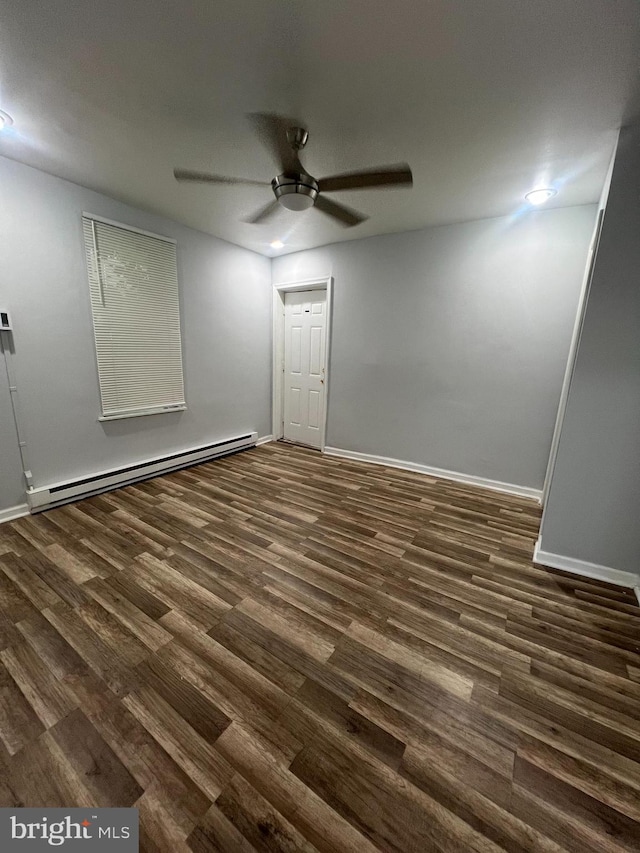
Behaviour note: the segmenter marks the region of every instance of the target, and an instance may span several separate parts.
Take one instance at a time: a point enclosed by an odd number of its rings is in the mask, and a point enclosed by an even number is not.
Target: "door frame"
[[[272,323],[272,430],[273,440],[280,440],[284,434],[284,405],[283,382],[285,341],[284,336],[285,326],[284,322],[285,296],[287,292],[322,290],[326,291],[326,330],[324,367],[325,387],[324,409],[320,432],[320,452],[325,451],[329,393],[329,361],[332,320],[332,302],[333,278],[329,276],[320,278],[300,281],[273,284]]]

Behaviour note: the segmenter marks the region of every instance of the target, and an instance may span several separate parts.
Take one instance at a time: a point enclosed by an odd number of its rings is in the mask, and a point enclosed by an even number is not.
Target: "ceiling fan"
[[[367,216],[327,198],[324,194],[345,190],[411,186],[413,181],[411,169],[405,164],[399,164],[367,170],[340,174],[318,179],[306,173],[300,162],[298,154],[306,145],[309,135],[307,130],[296,125],[292,120],[272,114],[252,114],[250,117],[259,136],[270,150],[281,172],[269,182],[207,173],[178,168],[174,169],[174,177],[181,182],[271,186],[275,198],[245,221],[252,224],[264,223],[278,212],[280,206],[292,211],[301,211],[313,207],[347,227],[356,225],[366,220]]]

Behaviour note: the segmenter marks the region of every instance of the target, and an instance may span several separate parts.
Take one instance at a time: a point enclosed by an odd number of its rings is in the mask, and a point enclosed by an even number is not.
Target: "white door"
[[[326,307],[326,290],[298,292],[286,292],[285,297],[284,393],[284,420],[283,435],[286,439],[321,449],[324,419],[325,395]]]

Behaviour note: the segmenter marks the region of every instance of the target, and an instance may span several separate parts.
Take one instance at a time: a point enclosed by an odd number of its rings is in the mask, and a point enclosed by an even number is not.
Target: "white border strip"
[[[29,508],[27,503],[18,505],[1,510],[0,511],[0,523],[8,522],[25,516],[29,515]]]
[[[631,572],[624,571],[544,551],[540,547],[540,539],[538,539],[535,546],[533,557],[534,563],[590,578],[607,582],[612,584],[634,589],[639,602],[640,576]]]
[[[440,478],[486,488],[496,491],[534,499],[540,502],[541,496],[541,490],[502,482],[438,468],[397,459],[351,451],[333,447],[324,447],[324,454],[334,456],[417,472]]]
[[[273,441],[273,435],[267,435],[265,436],[259,437],[256,442],[256,446],[259,446]]]

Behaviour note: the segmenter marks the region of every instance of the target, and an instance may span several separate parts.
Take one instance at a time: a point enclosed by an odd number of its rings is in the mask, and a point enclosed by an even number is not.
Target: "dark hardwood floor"
[[[139,809],[144,851],[327,851],[422,853],[429,851],[639,851],[640,844],[640,610],[631,591],[532,566],[531,557],[541,512],[534,502],[403,471],[334,459],[282,444],[273,444],[0,526],[0,806],[134,806]]]

